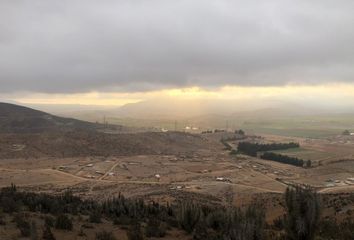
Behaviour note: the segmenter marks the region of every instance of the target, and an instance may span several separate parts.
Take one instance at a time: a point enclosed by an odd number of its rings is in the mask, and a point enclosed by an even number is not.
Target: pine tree
[[[308,187],[303,188],[299,186],[294,187],[296,188],[288,188],[286,191],[285,197],[287,212],[285,223],[287,235],[287,239],[292,240],[313,240],[315,237],[315,233],[318,226],[320,215],[320,201],[319,197],[316,192],[312,189]]]
[[[45,240],[56,240],[49,226],[47,225],[45,225],[45,227],[43,231],[42,239]]]
[[[37,240],[38,238],[37,229],[35,221],[33,221],[31,222],[30,235],[30,239],[33,240]]]

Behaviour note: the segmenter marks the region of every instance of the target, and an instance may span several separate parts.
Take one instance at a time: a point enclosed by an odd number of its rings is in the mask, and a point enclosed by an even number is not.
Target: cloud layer
[[[63,0],[59,1],[43,0],[2,0],[0,6],[0,92],[4,93],[8,92],[27,91],[49,93],[73,93],[93,91],[114,91],[129,92],[195,86],[210,88],[228,85],[259,86],[276,86],[288,84],[317,84],[337,82],[354,83],[354,1],[350,0],[337,1],[333,0],[300,0],[295,2],[290,0],[248,1],[222,0],[181,0],[177,1],[165,0]]]

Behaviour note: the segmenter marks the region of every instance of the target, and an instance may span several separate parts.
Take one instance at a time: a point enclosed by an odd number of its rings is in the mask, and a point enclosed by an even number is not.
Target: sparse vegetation
[[[45,224],[44,231],[43,229],[42,239],[45,240],[55,240],[55,238],[51,230],[50,226],[49,226]]]
[[[141,228],[141,224],[139,222],[135,222],[129,229],[127,235],[129,240],[144,240],[144,236]]]
[[[162,222],[158,219],[150,218],[147,223],[146,230],[145,228],[145,233],[146,237],[156,237],[160,238],[165,236],[166,234],[167,229],[166,224]]]
[[[26,237],[30,237],[31,233],[31,226],[29,222],[23,214],[16,214],[13,221],[17,224],[16,225],[20,231],[21,235],[21,236]]]
[[[339,240],[345,240],[354,239],[354,220],[350,218],[347,218],[342,221],[338,222],[335,218],[328,218],[330,219],[325,219],[321,221],[318,225],[319,225],[318,234],[318,239],[321,240],[330,240],[334,239]]]
[[[31,222],[30,235],[30,239],[32,240],[36,240],[38,239],[37,226],[35,221],[33,221]]]
[[[73,229],[73,225],[71,220],[67,215],[63,214],[62,214],[58,216],[56,220],[55,227],[55,228],[63,230],[67,230],[71,231]]]
[[[89,219],[90,222],[93,223],[99,223],[103,222],[101,220],[101,214],[99,210],[95,210],[97,211],[94,211],[90,214]]]
[[[73,224],[69,216],[80,214],[96,215],[97,213],[113,223],[122,224],[116,219],[129,219],[129,221],[124,221],[127,226],[127,233],[130,240],[139,240],[151,237],[164,237],[168,229],[177,227],[192,235],[194,240],[203,239],[207,240],[222,239],[246,239],[265,240],[276,239],[275,235],[284,235],[285,239],[297,239],[313,240],[316,235],[322,239],[331,239],[335,231],[340,230],[341,234],[339,239],[350,239],[353,235],[352,227],[353,223],[350,219],[340,223],[333,223],[333,227],[324,229],[320,224],[329,224],[328,220],[320,221],[321,203],[319,196],[313,189],[298,187],[288,189],[285,194],[285,205],[286,213],[283,218],[279,218],[272,226],[266,225],[264,208],[254,203],[242,209],[230,206],[211,206],[189,201],[178,202],[173,205],[161,205],[157,203],[146,204],[143,200],[133,199],[126,199],[122,195],[100,203],[90,200],[82,200],[74,196],[69,192],[59,196],[55,196],[25,192],[18,192],[14,186],[9,188],[2,189],[0,193],[0,199],[7,198],[16,203],[15,211],[9,213],[15,216],[14,220],[21,231],[21,235],[36,239],[37,233],[33,230],[37,227],[23,216],[23,208],[33,212],[41,213],[46,215],[42,238],[48,240],[55,239],[50,227],[52,220],[47,213],[57,214],[55,228],[66,230],[72,230]],[[112,233],[108,231],[101,231],[96,234],[96,240],[115,239]],[[58,212],[57,206],[63,206]],[[0,205],[1,209],[5,206]]]
[[[103,230],[100,232],[96,233],[96,235],[95,239],[98,240],[116,240],[116,239],[113,234],[112,232],[108,232],[104,230]]]

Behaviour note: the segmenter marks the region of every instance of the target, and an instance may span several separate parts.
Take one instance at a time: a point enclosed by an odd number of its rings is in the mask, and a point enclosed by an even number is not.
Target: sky
[[[77,0],[0,0],[0,99],[29,103],[107,105],[119,106],[124,104],[165,97],[184,98],[246,99],[253,98],[259,100],[272,98],[276,99],[287,98],[297,101],[314,101],[340,104],[354,99],[354,0],[300,0],[296,1],[286,0],[249,1],[229,0]]]

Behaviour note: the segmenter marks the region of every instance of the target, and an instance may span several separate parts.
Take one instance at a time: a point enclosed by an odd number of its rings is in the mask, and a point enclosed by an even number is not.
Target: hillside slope
[[[210,142],[200,136],[179,132],[170,132],[166,133],[156,132],[124,133],[120,130],[124,127],[112,125],[109,129],[102,125],[69,118],[58,117],[47,113],[16,105],[4,103],[0,103],[0,159],[51,157],[71,157],[94,156],[123,156],[142,155],[165,154],[182,154],[194,152],[203,149],[209,149]],[[114,128],[118,131],[108,131]]]
[[[100,126],[96,124],[78,120],[70,118],[64,118],[55,116],[44,112],[21,106],[7,103],[0,103],[0,133],[38,133],[47,131],[60,130],[78,130],[76,129],[94,130],[100,127]]]
[[[95,156],[124,156],[164,154],[168,155],[173,154],[182,154],[193,153],[199,150],[213,149],[209,141],[197,135],[176,132],[160,133],[154,132],[123,134],[108,134],[96,132],[78,131],[68,131],[66,132],[51,132],[35,134],[0,134],[0,159],[22,158],[55,157],[72,157]]]

